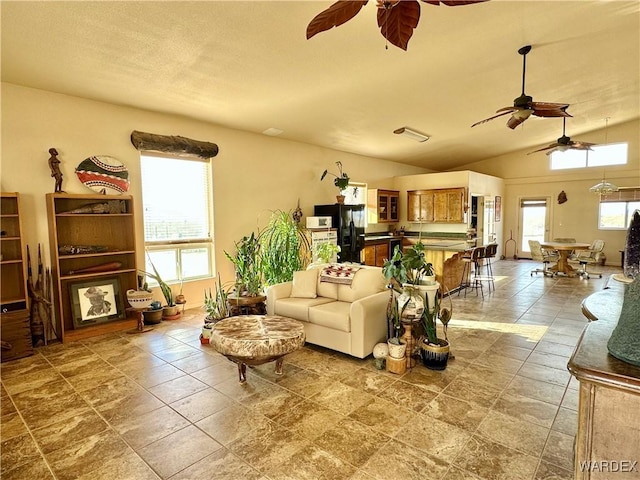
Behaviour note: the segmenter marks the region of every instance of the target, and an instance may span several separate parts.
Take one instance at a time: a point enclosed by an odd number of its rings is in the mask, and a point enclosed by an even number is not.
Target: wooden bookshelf
[[[51,193],[46,196],[54,293],[55,311],[57,315],[57,331],[62,342],[80,339],[129,328],[136,328],[136,320],[129,309],[126,299],[126,290],[137,288],[137,275],[134,206],[132,197],[127,195],[76,194]],[[108,286],[109,295],[104,298],[111,300],[111,313],[100,318],[90,318],[86,313],[86,300],[82,293],[92,286]]]
[[[33,354],[29,319],[27,281],[26,249],[23,234],[21,209],[19,192],[1,192],[0,197],[0,249],[1,253],[0,262],[0,330],[2,340],[12,346],[7,350],[2,350],[2,361],[12,360]]]

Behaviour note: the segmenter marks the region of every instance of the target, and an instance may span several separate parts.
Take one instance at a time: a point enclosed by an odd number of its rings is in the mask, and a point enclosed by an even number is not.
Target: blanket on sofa
[[[330,283],[345,284],[350,285],[356,272],[361,268],[357,266],[347,266],[339,264],[333,264],[322,268],[320,275],[320,281]]]

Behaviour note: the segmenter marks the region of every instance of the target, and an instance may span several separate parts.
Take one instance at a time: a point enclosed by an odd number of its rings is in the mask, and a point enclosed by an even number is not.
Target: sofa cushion
[[[318,270],[313,269],[311,270],[297,271],[293,273],[293,279],[291,297],[298,298],[317,298],[317,290]]]
[[[321,282],[321,277],[322,276],[318,275],[317,286],[317,294],[320,296],[337,300],[338,298],[338,284],[326,282]]]
[[[351,328],[350,321],[350,310],[351,304],[346,302],[332,301],[332,302],[314,306],[309,308],[309,322],[318,325],[341,331],[350,332]]]
[[[371,267],[367,268],[360,268],[356,273],[350,285],[338,285],[338,300],[342,302],[353,302],[362,298],[385,290],[385,280],[380,267]]]
[[[322,297],[317,297],[313,299],[303,298],[296,298],[290,297],[288,298],[282,298],[275,301],[274,314],[292,318],[302,321],[309,321],[308,311],[310,307],[330,302],[335,303],[335,300]]]

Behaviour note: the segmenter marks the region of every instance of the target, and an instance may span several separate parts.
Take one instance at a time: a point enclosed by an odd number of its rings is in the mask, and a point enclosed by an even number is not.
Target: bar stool
[[[485,247],[485,253],[483,257],[486,274],[486,280],[489,286],[489,291],[491,291],[491,288],[495,289],[494,277],[492,267],[492,259],[496,257],[497,253],[497,244],[493,243],[489,244]]]
[[[486,248],[482,247],[475,247],[470,251],[468,256],[464,254],[461,259],[464,264],[462,277],[458,292],[458,296],[463,288],[464,289],[466,298],[467,289],[470,288],[475,289],[477,294],[478,287],[480,289],[484,299],[484,294],[482,284],[479,280],[479,277],[481,266],[480,260],[484,254]],[[472,267],[473,269],[473,276],[472,273]]]

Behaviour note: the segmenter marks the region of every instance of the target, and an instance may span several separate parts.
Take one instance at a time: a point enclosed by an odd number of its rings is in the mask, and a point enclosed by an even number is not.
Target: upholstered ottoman
[[[283,357],[304,345],[305,335],[302,323],[296,320],[281,316],[243,315],[223,319],[215,324],[211,335],[210,342],[216,350],[238,365],[239,379],[240,383],[246,383],[246,365],[258,365],[269,362],[275,361],[275,374],[282,374]]]

